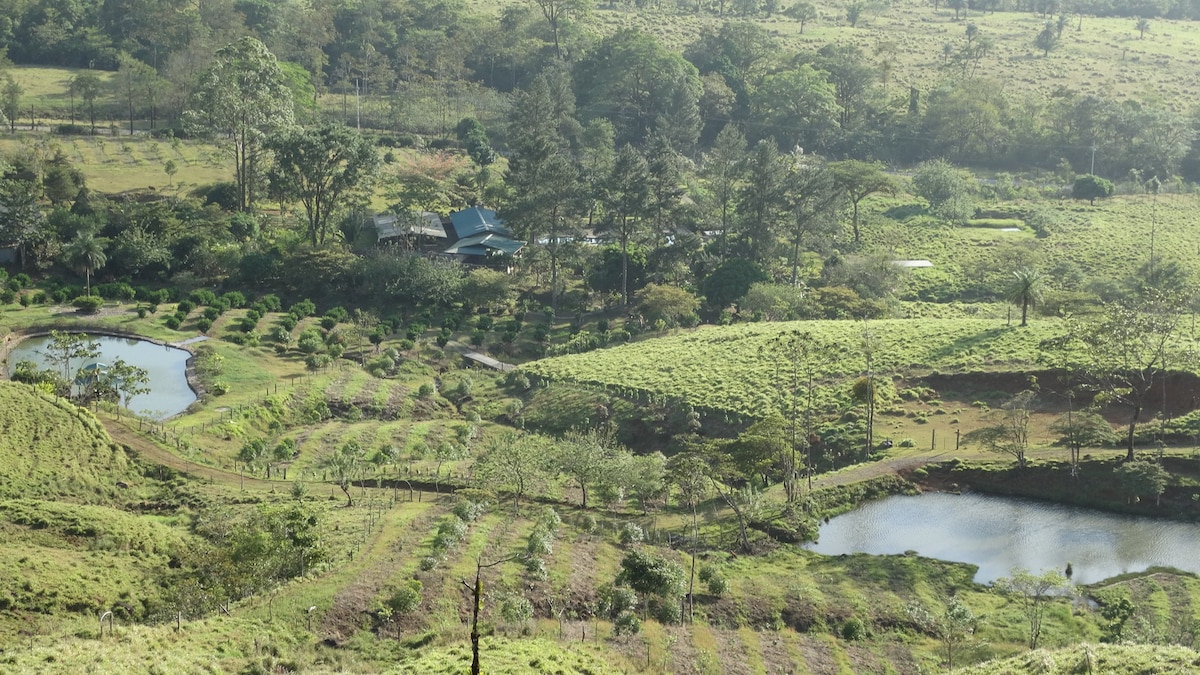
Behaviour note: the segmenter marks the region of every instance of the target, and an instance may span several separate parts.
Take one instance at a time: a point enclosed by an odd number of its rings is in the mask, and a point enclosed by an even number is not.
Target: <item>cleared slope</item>
[[[915,371],[1012,370],[1029,368],[1037,363],[1041,342],[1057,333],[1058,323],[1052,320],[1031,321],[1025,328],[990,319],[930,319],[926,320],[820,321],[745,324],[725,327],[707,327],[683,333],[647,339],[618,347],[540,360],[523,366],[527,371],[552,381],[566,381],[601,386],[630,397],[679,398],[699,407],[758,418],[767,408],[774,394],[772,384],[788,367],[787,355],[775,343],[781,336],[794,331],[809,332],[822,346],[814,364],[820,380],[830,381],[863,373],[866,366],[861,347],[866,330],[876,342],[873,365],[877,373],[886,374]]]

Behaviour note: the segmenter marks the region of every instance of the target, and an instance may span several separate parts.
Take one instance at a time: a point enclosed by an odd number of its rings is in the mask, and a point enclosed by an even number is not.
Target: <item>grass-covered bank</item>
[[[1069,463],[1049,460],[1029,462],[1023,469],[1012,463],[992,462],[965,462],[957,459],[928,465],[912,472],[909,477],[926,489],[953,490],[969,490],[994,494],[1025,497],[1113,512],[1195,522],[1200,520],[1200,459],[1176,456],[1163,456],[1158,463],[1165,471],[1161,494],[1155,495],[1157,488],[1151,483],[1138,483],[1118,470],[1125,464],[1122,457],[1091,458],[1080,462],[1077,476],[1072,478]]]

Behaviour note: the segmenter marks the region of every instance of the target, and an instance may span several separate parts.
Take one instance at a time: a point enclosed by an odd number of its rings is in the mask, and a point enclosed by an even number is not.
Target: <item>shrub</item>
[[[177,304],[176,309],[177,312],[182,312],[186,314],[190,313],[197,305],[191,301],[187,300],[182,300]]]
[[[477,501],[469,499],[460,499],[456,504],[452,512],[456,516],[464,522],[473,522],[481,515],[486,512],[487,506],[486,501]]]
[[[273,294],[267,294],[258,299],[258,304],[263,305],[269,312],[278,312],[281,310],[282,306],[281,302],[277,295]]]
[[[292,315],[288,314],[283,316],[278,319],[277,325],[290,333],[295,328],[298,323],[297,319]]]
[[[199,318],[195,323],[197,329],[202,333],[207,333],[212,326],[213,322],[206,318]]]
[[[512,624],[523,623],[529,621],[533,616],[533,607],[531,602],[526,598],[522,596],[509,594],[504,597],[500,604],[500,610],[501,616],[505,622]]]
[[[328,354],[312,353],[314,354],[309,354],[305,361],[307,369],[315,371],[324,369],[332,365],[333,360]]]
[[[682,609],[681,604],[677,598],[669,597],[663,599],[658,605],[655,616],[661,624],[678,624],[682,622]]]
[[[315,303],[310,300],[306,299],[294,304],[289,309],[289,314],[290,314],[298,319],[300,319],[310,316],[315,313],[316,309]]]
[[[319,331],[310,328],[302,332],[297,340],[297,348],[303,353],[312,355],[319,352],[324,349],[324,341]]]
[[[134,299],[136,293],[130,284],[122,282],[116,283],[102,284],[95,287],[97,294],[104,298],[116,301],[129,301]]]
[[[326,312],[325,316],[334,318],[338,323],[346,322],[349,317],[349,313],[342,306],[336,306]]]
[[[553,554],[553,537],[551,533],[539,527],[532,532],[527,543],[526,552],[532,555],[539,556],[545,556]]]
[[[446,551],[454,548],[465,538],[468,528],[467,523],[460,518],[452,515],[441,522],[432,543],[433,548],[439,550]]]
[[[252,317],[248,316],[239,320],[238,328],[245,333],[250,333],[256,329],[258,321]]]
[[[433,396],[434,392],[434,388],[432,384],[427,382],[422,384],[418,389],[417,396],[422,399],[427,399]]]
[[[218,319],[221,315],[221,311],[217,308],[213,307],[206,307],[203,312],[202,316],[210,321],[214,321]]]
[[[213,305],[217,299],[216,295],[211,291],[204,289],[200,289],[191,292],[187,298],[195,305]]]
[[[104,301],[102,298],[94,296],[81,296],[73,299],[71,304],[80,312],[85,313],[95,313],[103,305]],[[22,296],[23,300],[30,296]]]
[[[215,396],[221,396],[227,393],[229,389],[228,384],[222,381],[216,381],[209,386],[208,391]]]
[[[525,568],[530,577],[536,580],[544,580],[548,578],[548,573],[543,559],[539,557],[529,557],[525,563]]]
[[[333,317],[327,315],[320,319],[320,324],[323,328],[327,330],[331,330],[337,325],[338,321]]]
[[[12,290],[7,288],[2,288],[4,289],[0,289],[0,304],[11,304],[15,299],[15,294]]]
[[[139,319],[145,319],[148,313],[148,309],[145,307],[138,307],[136,311]]]
[[[414,579],[409,581],[394,592],[387,602],[387,606],[395,614],[407,614],[413,612],[419,607],[421,600],[422,585],[420,581]]]
[[[627,634],[631,635],[638,634],[641,629],[641,620],[633,612],[627,611],[621,613],[614,622],[614,630],[617,635]]]
[[[235,308],[239,308],[245,305],[246,300],[243,294],[237,291],[230,291],[221,296],[221,299],[225,301],[229,307]]]
[[[397,344],[397,348],[402,351],[411,351],[415,346],[415,341],[408,339],[401,339]]]
[[[428,556],[421,559],[419,565],[420,571],[431,571],[437,567],[440,562],[440,559],[434,556]]]
[[[859,641],[867,638],[867,628],[863,621],[857,617],[851,617],[844,622],[842,626],[841,633],[843,639],[850,641]]]
[[[640,526],[635,523],[630,522],[626,522],[622,527],[619,534],[619,539],[622,544],[627,546],[642,542],[645,536],[644,531]]]
[[[712,576],[705,582],[710,594],[716,596],[720,596],[727,592],[728,588],[728,583],[726,579],[720,575]]]

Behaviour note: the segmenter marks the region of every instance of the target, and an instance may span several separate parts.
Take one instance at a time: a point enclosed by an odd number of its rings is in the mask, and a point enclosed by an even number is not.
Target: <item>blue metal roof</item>
[[[459,240],[482,234],[491,233],[511,238],[513,234],[497,216],[494,210],[477,206],[451,213],[449,217]]]
[[[509,255],[514,255],[524,246],[524,242],[514,240],[503,236],[491,234],[483,234],[461,239],[443,251],[448,254],[473,255],[486,255],[491,251],[497,251]]]

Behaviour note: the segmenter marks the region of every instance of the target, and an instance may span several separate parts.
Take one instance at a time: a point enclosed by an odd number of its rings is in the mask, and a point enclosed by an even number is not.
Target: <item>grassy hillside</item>
[[[136,486],[139,482],[136,470],[122,448],[113,443],[96,418],[90,413],[64,400],[41,395],[29,386],[0,381],[0,499],[47,499],[96,504],[111,504],[129,496],[118,482]]]
[[[1200,22],[1153,19],[1144,40],[1139,38],[1135,19],[1086,17],[1070,16],[1058,48],[1045,58],[1033,41],[1046,19],[1032,12],[983,12],[965,9],[957,20],[953,9],[920,0],[868,5],[855,27],[846,21],[846,4],[832,0],[817,0],[818,18],[803,25],[781,14],[748,18],[775,35],[790,49],[815,49],[832,42],[856,44],[878,61],[887,60],[892,63],[890,86],[906,93],[910,84],[924,89],[943,75],[945,64],[943,49],[945,44],[965,45],[965,25],[972,23],[995,44],[974,73],[1004,83],[1005,91],[1019,96],[1030,91],[1046,95],[1060,86],[1085,92],[1126,97],[1156,92],[1184,109],[1200,97],[1200,81],[1193,66],[1200,58]],[[726,18],[690,12],[696,3],[665,3],[642,9],[597,2],[591,16],[596,31],[606,34],[624,28],[637,28],[654,34],[676,49],[682,49],[704,30],[714,29],[724,22],[746,20],[731,13]],[[469,0],[473,11],[495,17],[505,5],[521,5],[521,0]],[[795,3],[779,2],[783,9]]]
[[[1057,322],[1050,320],[1033,321],[1025,329],[994,319],[927,319],[923,320],[885,320],[869,322],[821,321],[744,324],[725,327],[709,327],[582,354],[543,359],[523,366],[527,371],[553,381],[566,381],[602,386],[627,395],[678,398],[700,407],[754,417],[760,417],[775,396],[771,384],[787,362],[772,341],[791,331],[807,331],[830,348],[816,361],[820,380],[826,381],[860,374],[866,367],[859,347],[866,329],[879,341],[874,360],[877,373],[894,373],[908,371],[990,369],[1018,370],[1037,364],[1040,341],[1056,334]]]
[[[1047,284],[1055,290],[1082,291],[1086,283],[1122,284],[1137,274],[1137,268],[1148,263],[1152,238],[1157,261],[1175,263],[1192,278],[1200,277],[1200,263],[1196,259],[1195,220],[1196,197],[1192,195],[1134,195],[1102,200],[1093,206],[1082,201],[1005,203],[1002,208],[1022,216],[1040,208],[1051,215],[1052,223],[1040,237],[1023,225],[1021,231],[1009,232],[987,227],[955,226],[927,217],[921,205],[904,199],[878,200],[872,204],[877,213],[864,229],[864,238],[872,245],[891,251],[899,259],[929,259],[935,267],[915,270],[908,276],[905,296],[925,300],[1000,298],[1013,269],[1026,264],[1047,272]]]

